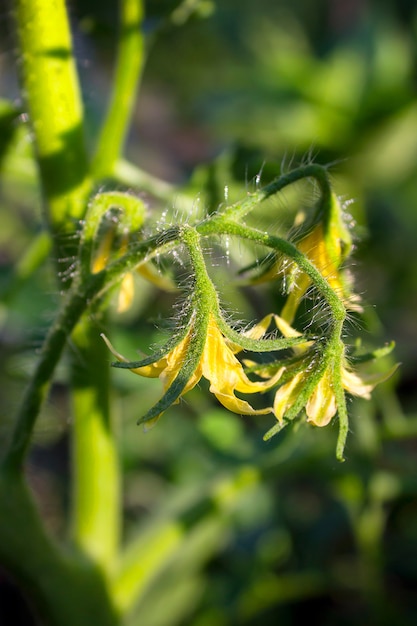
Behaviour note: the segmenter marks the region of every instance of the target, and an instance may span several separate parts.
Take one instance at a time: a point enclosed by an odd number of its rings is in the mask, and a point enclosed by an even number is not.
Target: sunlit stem
[[[111,415],[109,395],[106,391],[110,388],[110,372],[107,349],[99,334],[99,329],[84,315],[73,332],[73,339],[76,345],[72,366],[73,409],[72,452],[74,474],[72,498],[72,539],[78,545],[107,571],[111,570],[118,548],[120,528],[120,473],[115,426]]]
[[[92,166],[93,173],[97,179],[114,175],[116,164],[122,156],[125,141],[133,113],[137,89],[144,62],[144,37],[142,32],[143,0],[119,0],[119,34],[118,53],[112,92],[108,109],[100,133]]]
[[[327,303],[331,311],[334,323],[339,322],[343,323],[346,317],[346,310],[343,303],[331,287],[328,282],[303,253],[298,250],[293,244],[288,241],[250,227],[245,226],[234,221],[226,220],[223,214],[217,216],[198,225],[197,230],[200,234],[205,235],[213,234],[234,235],[241,238],[249,240],[282,253],[289,258],[293,260],[304,273],[308,275]]]
[[[79,219],[83,217],[90,186],[88,176],[88,165],[84,139],[83,121],[84,117],[77,72],[73,57],[71,37],[64,0],[15,0],[14,9],[20,55],[20,68],[23,93],[26,101],[43,189],[46,221],[53,235],[57,260],[61,260],[60,269],[65,270],[69,263],[65,259],[72,257],[77,243],[72,236],[77,231]]]
[[[329,202],[331,194],[331,187],[327,171],[323,166],[316,164],[311,164],[306,166],[298,168],[280,177],[258,190],[251,194],[245,199],[227,207],[221,213],[222,217],[235,220],[240,220],[261,202],[271,196],[277,193],[286,187],[300,180],[308,178],[312,178],[316,180],[319,186],[322,196],[322,202]]]
[[[199,307],[204,302],[208,303],[210,308],[216,307],[218,300],[217,293],[211,280],[208,274],[200,241],[201,236],[194,227],[183,227],[181,234],[181,239],[186,246],[190,257],[194,272],[196,286],[194,295],[198,300]]]

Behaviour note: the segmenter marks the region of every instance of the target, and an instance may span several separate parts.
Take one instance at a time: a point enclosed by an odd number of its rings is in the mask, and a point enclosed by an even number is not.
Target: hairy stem
[[[23,464],[29,445],[35,423],[41,407],[48,393],[51,384],[52,376],[67,340],[70,335],[75,324],[86,307],[86,302],[82,291],[74,294],[70,291],[65,305],[47,334],[37,365],[26,390],[16,419],[9,446],[4,457],[3,464],[8,469],[19,469]]]
[[[315,164],[311,164],[306,166],[298,168],[278,178],[249,196],[244,200],[236,203],[225,208],[221,214],[224,218],[236,220],[240,220],[252,210],[259,203],[282,190],[287,186],[293,184],[302,179],[311,178],[315,179],[319,185],[323,201],[325,202],[329,201],[331,193],[331,188],[329,178],[326,170],[323,166]]]
[[[285,240],[250,227],[245,226],[237,222],[225,219],[224,214],[201,223],[196,229],[203,235],[216,234],[232,235],[253,241],[282,253],[289,258],[293,260],[305,274],[307,274],[326,301],[331,310],[333,319],[335,323],[344,322],[346,315],[346,311],[343,304],[328,282],[314,266],[305,255],[301,252],[291,243]]]
[[[19,410],[16,419],[9,446],[3,458],[3,466],[10,468],[20,468],[24,461],[37,417],[48,392],[54,371],[67,341],[80,318],[94,300],[119,281],[126,271],[134,269],[149,254],[170,244],[178,234],[177,229],[172,229],[147,241],[134,245],[129,253],[116,260],[100,272],[85,278],[84,282],[75,280],[69,292],[55,321],[50,328],[43,345],[37,365],[26,390]]]

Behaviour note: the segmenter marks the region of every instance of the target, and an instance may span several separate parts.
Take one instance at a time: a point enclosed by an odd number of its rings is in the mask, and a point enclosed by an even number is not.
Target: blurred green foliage
[[[336,189],[349,202],[357,240],[355,276],[366,305],[363,327],[365,344],[368,330],[397,342],[396,358],[402,362],[400,375],[376,391],[373,402],[357,401],[351,404],[352,422],[345,465],[334,461],[335,429],[292,428],[267,444],[262,441],[268,418],[242,419],[215,406],[202,385],[166,414],[156,428],[144,435],[135,421],[159,396],[160,385],[116,370],[113,377],[125,479],[125,535],[132,536],[143,525],[142,544],[152,546],[152,530],[177,523],[189,533],[151,579],[129,623],[150,626],[250,626],[299,623],[306,613],[311,624],[415,624],[417,619],[417,472],[416,318],[417,148],[416,49],[417,10],[414,2],[272,1],[228,0],[204,5],[204,12],[177,28],[165,21],[175,2],[148,2],[146,25],[153,37],[128,150],[129,159],[150,172],[179,184],[190,200],[216,208],[227,190],[231,198],[255,187],[257,174],[265,184],[281,170],[304,161],[331,162]],[[24,113],[4,100],[0,108],[0,160],[2,171],[0,206],[1,283],[0,334],[2,357],[0,364],[1,407],[7,416],[15,408],[57,299],[49,268],[43,264],[28,281],[20,261],[39,228],[39,190]],[[49,525],[62,534],[68,495],[66,364],[61,365],[49,404],[39,423],[30,473]],[[109,87],[114,36],[114,2],[72,2],[72,12],[85,95],[92,124],[102,115],[103,94]],[[157,340],[164,315],[171,316],[175,296],[162,294],[141,283],[134,307],[116,322],[115,343],[122,353],[148,349]],[[279,293],[224,289],[229,308],[242,318],[279,305]],[[279,230],[292,207],[290,194],[274,206],[273,222]],[[154,204],[155,220],[168,208],[168,221],[184,214],[174,195],[171,207]],[[5,68],[1,96],[8,97],[11,58],[5,50],[2,62]],[[137,326],[139,312],[150,320],[147,328]],[[10,424],[0,426],[0,437],[6,437]],[[217,270],[227,272],[234,255]],[[266,209],[257,219],[272,220]]]

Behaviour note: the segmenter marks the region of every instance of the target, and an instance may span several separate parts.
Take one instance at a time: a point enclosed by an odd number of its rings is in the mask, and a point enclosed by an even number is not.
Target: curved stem
[[[320,188],[322,194],[323,202],[329,202],[331,194],[331,188],[329,178],[326,170],[323,166],[315,164],[311,164],[306,166],[298,168],[278,178],[249,196],[244,200],[236,203],[226,208],[220,215],[224,218],[228,219],[239,220],[251,211],[259,203],[280,191],[287,186],[306,178],[314,178],[317,182]]]
[[[253,241],[278,251],[295,261],[302,271],[309,276],[313,283],[322,295],[331,309],[334,322],[343,322],[346,317],[346,311],[344,306],[327,281],[302,252],[301,252],[291,243],[283,239],[233,221],[226,220],[224,214],[215,216],[211,219],[204,222],[197,226],[197,230],[203,235],[218,234],[233,235]]]
[[[92,168],[94,175],[98,178],[103,178],[114,174],[116,164],[121,157],[134,106],[137,88],[144,62],[144,38],[141,29],[143,14],[143,0],[119,0],[120,30],[117,62],[113,84],[114,88],[105,120],[102,127],[93,161]]]

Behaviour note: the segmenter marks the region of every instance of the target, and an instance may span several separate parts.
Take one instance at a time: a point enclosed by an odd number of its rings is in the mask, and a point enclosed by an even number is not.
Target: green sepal
[[[110,363],[112,367],[123,369],[134,369],[150,365],[158,361],[164,357],[181,342],[189,331],[189,325],[192,315],[187,315],[182,324],[180,329],[152,354],[139,361],[125,362],[127,361],[118,361]]]
[[[324,213],[323,217],[324,231],[324,236],[328,253],[332,261],[338,266],[348,257],[352,249],[352,237],[344,221],[341,206],[336,194],[332,191],[329,196],[328,201],[324,201]],[[334,245],[335,240],[338,240],[340,244],[340,254],[335,250]]]
[[[207,338],[207,333],[208,315],[206,315],[204,320],[196,318],[195,331],[190,347],[185,356],[184,363],[180,368],[177,375],[172,383],[165,393],[155,405],[142,417],[137,420],[137,425],[154,420],[178,400],[196,369],[201,358]]]
[[[333,391],[335,396],[337,408],[337,413],[339,420],[339,431],[336,446],[336,457],[339,462],[345,462],[344,453],[349,427],[349,420],[346,403],[346,397],[341,378],[341,361],[342,357],[340,357],[339,362],[335,370],[335,374],[333,378]]]
[[[126,231],[130,234],[137,233],[142,227],[144,223],[146,210],[143,202],[137,197],[125,192],[106,192],[95,195],[90,202],[85,219],[84,225],[81,236],[79,255],[82,273],[85,275],[90,275],[93,250],[99,234],[99,229],[102,219],[111,208],[122,209],[120,220],[118,222],[118,228]]]
[[[390,343],[384,346],[363,354],[353,355],[349,355],[349,362],[356,364],[359,364],[382,358],[388,355],[392,352],[395,347],[395,341],[391,341]]]
[[[289,423],[289,421],[284,421],[282,422],[278,422],[263,435],[263,441],[268,441],[273,437],[281,432]]]
[[[293,421],[300,413],[306,405],[311,394],[323,375],[325,370],[328,366],[330,359],[330,355],[325,353],[323,355],[320,350],[320,355],[317,351],[317,358],[319,365],[315,371],[307,377],[305,381],[300,381],[300,391],[296,401],[290,408],[284,416],[283,421],[279,422],[264,435],[264,440],[268,440],[281,431],[284,426]],[[300,366],[296,371],[292,371],[291,374],[286,376],[285,372],[281,380],[283,385],[297,373],[305,368]],[[312,363],[313,359],[309,362]]]
[[[326,354],[324,354],[321,359],[317,358],[318,365],[314,372],[307,377],[303,384],[297,399],[284,416],[284,420],[293,420],[301,411],[307,403],[316,386],[319,382],[329,364],[330,358],[326,358]]]
[[[277,350],[281,350],[305,343],[312,340],[312,338],[306,338],[305,336],[273,339],[253,339],[245,336],[240,332],[233,329],[225,322],[221,315],[217,315],[216,318],[218,325],[224,336],[232,342],[240,346],[242,349],[254,352],[269,352]]]

